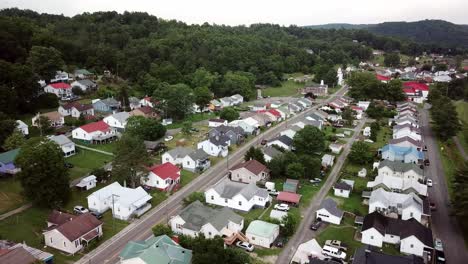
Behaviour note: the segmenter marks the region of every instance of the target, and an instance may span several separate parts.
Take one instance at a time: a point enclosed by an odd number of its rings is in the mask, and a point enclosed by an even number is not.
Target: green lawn
[[[116,141],[106,144],[88,144],[78,140],[72,140],[77,144],[82,145],[87,147],[112,153],[116,152],[115,151],[117,146],[117,142]]]
[[[306,85],[303,83],[297,83],[291,80],[287,80],[289,81],[284,81],[281,86],[277,87],[269,87],[265,89],[262,90],[262,96],[280,97],[293,96],[298,94],[298,89],[302,88]]]
[[[463,121],[464,123],[468,123],[468,102],[466,102],[461,100],[455,102],[456,110],[457,110],[459,119]]]
[[[74,167],[70,169],[70,179],[75,179],[87,175],[91,171],[96,168],[101,167],[112,160],[112,156],[107,155],[92,151],[77,148],[77,154],[68,158],[66,158],[66,162],[68,162],[74,165]]]
[[[13,177],[8,177],[6,178],[0,178],[0,214],[10,211],[17,208],[21,206],[27,202],[21,194],[22,188],[20,182]]]
[[[183,187],[189,183],[197,177],[199,176],[199,174],[185,170],[181,170],[181,187]]]
[[[330,225],[323,231],[318,235],[317,240],[322,247],[326,240],[339,240],[348,245],[347,254],[347,258],[351,257],[354,253],[356,249],[363,245],[363,244],[355,240],[354,237],[356,230],[353,226],[338,226]]]
[[[212,118],[216,118],[216,115],[217,114],[209,112],[211,113],[198,113],[190,115],[184,119],[182,120],[176,121],[172,124],[165,127],[168,129],[172,129],[181,128],[183,123],[186,121],[195,122],[197,122],[210,119]]]
[[[463,164],[464,160],[454,143],[450,140],[444,143],[438,140],[438,144],[441,157],[446,180],[449,193],[450,197],[453,195],[452,190],[452,185],[454,176],[458,165]]]
[[[376,151],[380,148],[386,145],[392,138],[392,130],[387,126],[381,126],[379,131],[377,135],[377,141],[371,144],[371,148]]]

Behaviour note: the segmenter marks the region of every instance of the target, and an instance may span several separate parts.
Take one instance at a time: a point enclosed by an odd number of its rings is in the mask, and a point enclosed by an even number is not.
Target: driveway
[[[288,123],[296,122],[302,120],[308,112],[309,113],[321,105],[317,105],[289,119],[288,122],[283,122],[274,127],[269,129],[250,141],[243,145],[234,153],[230,155],[211,168],[184,187],[172,195],[165,201],[154,208],[137,220],[132,223],[110,239],[106,241],[75,263],[88,264],[117,263],[119,254],[123,248],[129,241],[142,240],[146,239],[152,235],[151,227],[159,223],[167,223],[172,215],[176,215],[183,207],[182,200],[190,194],[197,191],[202,191],[215,183],[227,175],[229,164],[235,164],[242,161],[245,153],[251,146],[259,145],[261,138],[271,138],[287,127]],[[341,96],[347,91],[347,86],[336,92]]]
[[[423,138],[428,148],[426,155],[430,162],[430,166],[425,169],[425,176],[433,180],[433,187],[429,189],[429,194],[430,200],[436,204],[437,210],[431,213],[433,236],[442,240],[444,247],[447,263],[468,263],[468,255],[463,236],[455,217],[450,216],[449,199],[448,191],[445,179],[445,175],[437,143],[433,133],[429,125],[429,114],[426,105],[425,109],[420,111],[420,121]]]

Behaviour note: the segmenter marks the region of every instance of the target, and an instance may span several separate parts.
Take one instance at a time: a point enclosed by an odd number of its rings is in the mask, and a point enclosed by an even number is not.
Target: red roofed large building
[[[174,186],[178,185],[180,182],[180,168],[176,166],[169,162],[167,162],[160,165],[156,165],[148,169],[151,170],[150,171],[147,177],[142,180],[143,184],[150,187],[155,188],[162,190],[167,190]]]
[[[61,100],[70,100],[72,97],[73,96],[71,87],[70,85],[66,83],[61,82],[59,83],[52,83],[44,87],[44,92],[48,93],[52,93],[56,95]]]
[[[45,245],[70,254],[74,254],[87,246],[90,241],[102,236],[103,233],[102,228],[103,223],[90,213],[81,214],[77,216],[62,212],[56,211],[54,210],[47,220],[48,228],[43,232]]]
[[[96,144],[106,143],[116,138],[116,132],[107,124],[101,120],[101,121],[90,123],[77,128],[72,131],[72,135],[73,139],[81,140],[87,143]]]
[[[269,169],[264,165],[256,160],[249,160],[249,161],[237,164],[230,169],[229,172],[231,180],[246,183],[255,183],[259,181],[265,181],[269,179]]]
[[[276,120],[279,121],[282,119],[282,115],[281,114],[278,110],[274,109],[269,109],[268,112],[274,116],[275,116]]]
[[[386,83],[391,80],[391,78],[383,75],[377,74],[376,73],[376,78],[380,81],[384,83]]]
[[[417,103],[422,103],[425,99],[426,101],[429,93],[429,86],[423,83],[415,82],[411,81],[409,82],[404,82],[403,85],[403,91],[407,96],[410,101],[413,101]]]

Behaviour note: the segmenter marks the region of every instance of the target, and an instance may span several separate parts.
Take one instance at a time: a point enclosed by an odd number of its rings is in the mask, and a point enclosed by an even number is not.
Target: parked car
[[[167,136],[164,138],[165,139],[163,140],[167,142],[172,140],[173,138],[173,136]]]
[[[74,213],[77,214],[83,214],[89,212],[89,210],[82,206],[78,205],[79,206],[75,206],[73,210]]]
[[[261,145],[266,145],[268,141],[265,139],[264,138],[261,142]]]
[[[428,149],[426,145],[423,147],[423,151],[428,151]]]
[[[91,214],[95,216],[97,219],[101,219],[103,216],[104,215],[96,211],[91,211]]]
[[[268,190],[269,194],[273,196],[277,196],[279,193],[280,192],[274,189],[272,190]]]
[[[189,129],[191,130],[189,131],[194,132],[199,132],[199,129],[194,127],[193,127]]]
[[[321,227],[322,223],[321,221],[317,220],[316,220],[310,225],[310,229],[315,231],[319,229]]]
[[[443,244],[441,240],[442,239],[436,238],[434,241],[434,249],[439,251],[443,251]]]
[[[436,209],[436,206],[434,202],[430,202],[429,206],[430,204],[430,210],[432,211],[436,211],[437,207]]]
[[[332,257],[328,257],[323,259],[326,263],[333,264],[348,264],[347,262],[341,259]]]
[[[426,181],[426,185],[429,187],[432,187],[433,185],[433,183],[431,179],[427,179]]]
[[[325,245],[322,250],[322,254],[327,256],[336,258],[341,259],[346,259],[346,253],[341,250],[337,248]]]
[[[430,162],[427,158],[425,161],[424,159],[424,164],[425,166],[429,166],[430,164]]]
[[[319,178],[315,178],[313,179],[312,180],[311,178],[310,183],[315,184],[317,184],[321,182],[323,180]]]
[[[283,204],[276,204],[274,207],[274,209],[281,211],[289,211],[290,208],[288,204],[281,203]]]
[[[329,246],[334,247],[343,251],[347,251],[347,245],[338,240],[326,240],[325,243],[325,245]]]
[[[435,260],[436,258],[436,264],[444,264],[446,263],[445,256],[444,252],[442,251],[436,250],[435,257],[436,255]]]
[[[279,248],[283,248],[287,241],[285,238],[280,238],[275,242],[275,246]]]
[[[254,250],[254,246],[251,244],[247,242],[239,241],[236,244],[236,246],[245,250],[251,252]]]
[[[69,168],[69,169],[74,167],[74,165],[68,162],[65,162],[64,164],[65,168]]]

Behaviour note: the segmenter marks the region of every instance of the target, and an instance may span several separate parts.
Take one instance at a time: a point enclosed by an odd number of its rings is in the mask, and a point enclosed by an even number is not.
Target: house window
[[[187,165],[190,165],[190,161],[187,161]]]
[[[156,184],[159,185],[159,181],[157,179]]]
[[[411,212],[410,215],[410,217],[413,217],[413,212]]]
[[[238,202],[239,206],[242,206],[242,201],[240,201]]]
[[[372,239],[374,239],[374,236],[369,237]]]
[[[66,247],[66,242],[64,240],[63,245],[64,243],[64,247]]]
[[[212,200],[214,200],[214,196],[212,194],[211,199]]]
[[[414,248],[414,245],[412,244],[411,243],[410,248]]]
[[[50,238],[50,242],[52,245],[53,241],[52,237],[50,237]]]
[[[75,247],[78,247],[79,243],[79,240],[76,240],[75,243]]]
[[[343,190],[340,190],[340,193],[343,193]]]
[[[182,225],[180,224],[176,224],[176,228],[178,229],[182,229]]]
[[[225,199],[225,203],[227,204],[228,203],[228,199]]]
[[[252,236],[252,240],[255,240],[255,238],[256,237]]]
[[[211,236],[213,234],[210,232],[208,232],[208,235]]]

